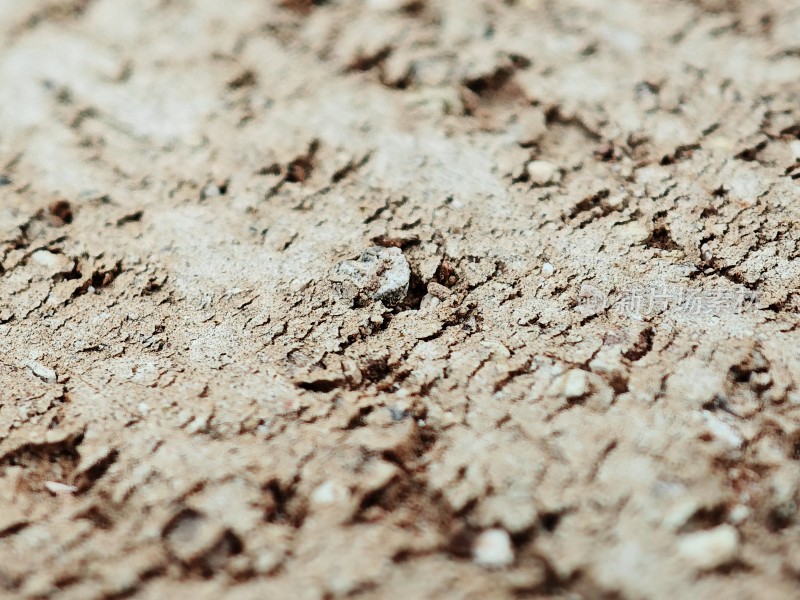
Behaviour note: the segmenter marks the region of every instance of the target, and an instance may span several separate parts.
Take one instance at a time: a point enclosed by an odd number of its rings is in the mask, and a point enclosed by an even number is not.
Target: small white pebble
[[[77,487],[59,482],[51,481],[46,481],[44,485],[48,491],[55,495],[60,495],[73,494],[77,491]]]
[[[346,499],[349,495],[348,490],[341,485],[334,481],[328,480],[314,489],[311,496],[311,500],[313,504],[322,505],[327,505],[336,503]]]
[[[542,265],[542,267],[541,272],[544,277],[548,277],[552,276],[555,270],[554,266],[551,263],[547,262]]]
[[[547,161],[540,160],[536,160],[526,164],[526,170],[530,180],[532,183],[542,185],[549,183],[560,181],[560,174],[556,165]]]
[[[476,539],[473,548],[473,561],[477,564],[489,568],[501,568],[506,567],[512,564],[514,560],[514,554],[511,540],[507,532],[502,529],[490,529],[481,533]]]
[[[31,255],[31,259],[38,264],[47,267],[57,267],[61,265],[63,258],[58,255],[45,250],[38,250]]]
[[[429,293],[422,298],[420,305],[420,310],[431,310],[437,307],[441,302],[437,297]]]
[[[800,160],[800,140],[795,140],[790,143],[790,149],[795,160]]]
[[[732,508],[729,514],[729,519],[732,523],[737,524],[741,523],[747,519],[750,515],[750,510],[748,507],[741,504],[738,504]]]
[[[271,572],[281,563],[283,554],[276,550],[262,550],[257,556],[253,565],[256,572],[260,574],[265,575]]]
[[[47,383],[55,383],[57,380],[57,373],[53,370],[38,362],[32,360],[27,365],[33,374],[38,378]]]
[[[721,525],[712,529],[685,535],[679,542],[678,551],[679,555],[699,569],[703,570],[712,569],[731,561],[738,555],[739,541],[738,531],[730,525]]]
[[[585,371],[578,369],[573,369],[566,374],[564,381],[564,386],[563,390],[565,398],[572,400],[578,399],[584,397],[588,392],[588,383]]]
[[[203,189],[201,193],[201,198],[205,199],[206,198],[217,197],[223,194],[220,189],[217,185],[213,183],[208,183]]]
[[[150,411],[150,407],[145,402],[141,402],[138,406],[138,409],[141,414],[146,416]]]

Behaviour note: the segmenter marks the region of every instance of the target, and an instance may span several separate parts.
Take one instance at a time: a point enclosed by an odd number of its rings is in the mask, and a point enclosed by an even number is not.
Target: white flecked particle
[[[678,551],[679,555],[699,569],[711,569],[729,562],[735,558],[738,552],[739,544],[739,538],[738,531],[730,525],[721,525],[710,530],[687,534],[679,542]]]
[[[477,564],[489,568],[501,568],[506,567],[512,564],[514,560],[514,553],[510,538],[507,532],[502,529],[492,529],[482,532],[476,539],[473,548],[473,561]]]
[[[403,5],[404,4],[402,0],[368,0],[367,3],[368,8],[377,11],[386,11],[386,12],[399,10],[402,9]]]
[[[144,402],[142,402],[138,405],[138,409],[141,414],[146,416],[150,411],[150,407]]]
[[[542,267],[541,272],[544,277],[548,277],[552,276],[555,270],[554,266],[551,263],[547,262],[542,265]]]
[[[719,418],[709,411],[703,411],[702,415],[708,429],[714,438],[728,445],[732,448],[737,449],[741,448],[744,440],[732,426]]]
[[[560,174],[556,165],[547,161],[540,160],[536,160],[527,164],[526,169],[528,175],[531,182],[535,184],[542,185],[549,183],[560,181]]]
[[[320,485],[312,492],[311,499],[312,503],[318,505],[323,505],[334,504],[347,498],[349,492],[342,486],[334,481],[328,480]]]
[[[608,197],[606,201],[606,205],[613,210],[617,210],[623,207],[625,201],[625,197],[619,194],[615,194]]]
[[[271,572],[277,566],[281,563],[283,557],[283,553],[277,550],[267,549],[269,550],[263,550],[258,555],[254,562],[255,571],[260,574],[265,575]]]
[[[73,494],[77,491],[77,487],[59,482],[51,481],[46,481],[44,485],[46,489],[55,495],[60,495]]]

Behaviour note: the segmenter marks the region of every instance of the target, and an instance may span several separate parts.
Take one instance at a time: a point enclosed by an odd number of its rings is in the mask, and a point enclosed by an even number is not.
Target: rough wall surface
[[[800,3],[781,0],[585,0],[429,1],[0,0],[0,588],[3,596],[77,598],[340,598],[796,598],[800,575],[800,258]]]

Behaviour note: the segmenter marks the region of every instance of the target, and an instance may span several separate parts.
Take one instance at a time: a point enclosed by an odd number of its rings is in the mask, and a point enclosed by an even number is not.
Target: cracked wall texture
[[[800,291],[800,4],[775,0],[358,1],[0,0],[0,591],[9,598],[178,598],[796,598],[800,574]],[[356,289],[344,294],[336,271],[375,246],[400,250],[409,270],[407,294],[386,303]]]

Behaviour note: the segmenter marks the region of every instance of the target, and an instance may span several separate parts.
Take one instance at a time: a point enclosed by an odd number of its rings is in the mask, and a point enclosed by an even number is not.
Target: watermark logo
[[[667,312],[675,312],[691,315],[743,314],[755,311],[758,305],[759,293],[748,290],[727,290],[723,289],[705,290],[695,290],[672,286],[633,286],[622,289],[618,297],[612,297],[597,287],[585,284],[581,286],[578,296],[578,309],[587,314],[597,314],[609,310],[625,316],[634,318],[655,315]]]

